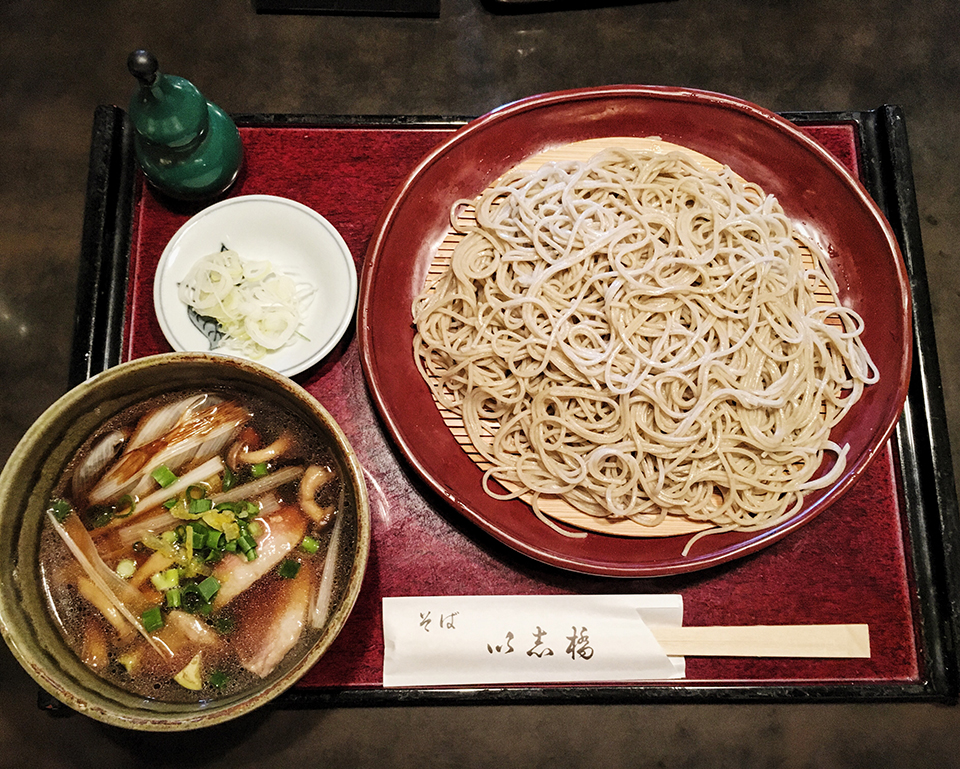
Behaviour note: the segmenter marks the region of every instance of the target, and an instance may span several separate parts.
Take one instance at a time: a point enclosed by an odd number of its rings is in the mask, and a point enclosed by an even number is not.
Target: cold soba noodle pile
[[[100,428],[69,467],[50,502],[40,555],[45,592],[64,637],[89,667],[135,694],[167,701],[205,700],[242,693],[278,668],[286,656],[313,646],[326,620],[335,588],[335,541],[343,508],[343,484],[329,449],[302,428],[296,418],[265,399],[214,389],[154,399],[120,413]]]
[[[841,305],[824,255],[795,231],[776,200],[724,168],[712,173],[687,154],[605,149],[588,160],[547,163],[536,171],[512,171],[471,203],[477,220],[455,247],[449,268],[414,301],[415,356],[440,405],[460,414],[470,440],[487,468],[483,486],[495,496],[524,496],[542,519],[541,502],[558,497],[589,516],[657,525],[670,515],[716,524],[711,530],[762,530],[799,511],[806,491],[830,484],[843,471],[846,449],[830,441],[830,431],[878,376],[859,337],[863,321]],[[835,455],[831,470],[814,479],[827,453]],[[813,266],[805,266],[800,241],[813,254]],[[509,490],[504,495],[490,488],[493,478]]]

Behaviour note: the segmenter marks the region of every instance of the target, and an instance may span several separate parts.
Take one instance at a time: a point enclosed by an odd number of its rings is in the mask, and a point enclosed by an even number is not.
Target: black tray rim
[[[918,680],[899,682],[786,682],[770,685],[764,682],[692,681],[674,684],[387,689],[380,687],[292,689],[271,706],[287,709],[383,705],[550,704],[880,702],[935,702],[955,705],[960,697],[960,660],[957,646],[960,630],[960,522],[912,169],[904,113],[897,105],[884,105],[872,110],[780,112],[796,126],[847,123],[855,127],[863,183],[893,227],[905,261],[913,294],[914,356],[910,388],[903,414],[891,439],[898,459],[904,510],[905,549],[911,573],[916,639],[921,668]],[[69,378],[71,387],[121,361],[136,176],[132,129],[123,108],[103,104],[94,111]],[[251,113],[232,115],[239,126],[361,127],[399,129],[457,128],[472,120],[471,116],[391,115],[332,115]],[[45,700],[44,710],[58,709]]]

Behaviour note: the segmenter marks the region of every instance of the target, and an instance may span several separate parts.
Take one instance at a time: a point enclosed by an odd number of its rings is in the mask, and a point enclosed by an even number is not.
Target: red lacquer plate
[[[909,382],[912,346],[909,282],[891,227],[858,181],[823,147],[775,114],[732,97],[697,90],[639,86],[611,86],[543,94],[508,104],[466,125],[430,153],[395,192],[379,219],[363,266],[358,309],[358,335],[362,363],[373,400],[396,446],[416,472],[456,510],[504,544],[543,563],[576,572],[617,577],[655,577],[701,570],[752,553],[786,536],[811,520],[853,485],[890,436],[902,410]],[[881,375],[831,435],[836,442],[850,446],[845,472],[833,486],[809,494],[800,513],[767,531],[715,534],[700,539],[686,556],[681,554],[690,535],[639,539],[591,533],[584,538],[569,539],[540,522],[523,501],[496,501],[481,489],[481,472],[450,434],[417,370],[412,351],[411,304],[423,286],[428,267],[449,226],[450,208],[457,199],[474,197],[499,176],[529,156],[577,141],[608,136],[657,136],[719,160],[777,197],[789,217],[828,252],[843,303],[859,312],[865,321],[863,339]]]

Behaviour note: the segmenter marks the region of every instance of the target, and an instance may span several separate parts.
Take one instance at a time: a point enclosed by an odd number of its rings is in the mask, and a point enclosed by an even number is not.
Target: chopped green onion
[[[137,567],[136,562],[132,559],[123,559],[116,565],[116,573],[121,577],[125,579],[132,577],[135,572]]]
[[[216,595],[220,588],[220,583],[215,577],[209,576],[197,585],[197,589],[204,599],[208,602]]]
[[[213,505],[211,500],[204,498],[199,499],[193,499],[189,501],[188,508],[189,513],[193,515],[199,515],[212,509]]]
[[[69,515],[72,511],[72,507],[66,500],[60,499],[53,499],[47,509],[54,517],[58,523],[62,523]]]
[[[208,530],[205,543],[208,548],[215,549],[219,547],[223,535],[221,532],[212,528]]]
[[[224,551],[219,549],[211,549],[208,553],[204,560],[209,564],[215,564],[222,560],[224,556]]]
[[[206,545],[207,537],[207,528],[202,524],[198,523],[190,527],[192,536],[192,549],[197,550],[201,549]]]
[[[179,586],[179,570],[174,566],[163,571],[153,574],[150,579],[155,588],[162,592]]]
[[[269,468],[267,462],[261,462],[253,465],[250,467],[251,475],[255,480],[266,476],[269,472]]]
[[[263,526],[260,522],[256,520],[249,521],[247,532],[248,531],[249,535],[255,539],[261,536],[264,532]]]
[[[150,473],[151,475],[161,487],[165,488],[171,485],[177,480],[177,476],[165,465],[160,465]]]
[[[286,579],[292,579],[296,577],[302,565],[297,561],[285,558],[278,568],[279,576]]]
[[[210,624],[217,633],[221,635],[226,635],[233,632],[235,628],[235,622],[232,616],[226,613],[219,613],[210,619]]]
[[[180,588],[171,588],[165,592],[166,604],[168,608],[173,609],[180,608],[182,595]]]
[[[169,510],[175,507],[178,501],[176,497],[174,497],[162,503],[162,507]]]
[[[221,671],[217,670],[210,673],[208,681],[211,686],[218,689],[222,688],[229,682],[229,676]]]
[[[239,549],[245,553],[255,550],[256,546],[256,541],[249,533],[240,536],[236,541]]]
[[[301,542],[301,548],[309,554],[314,554],[318,551],[320,546],[318,541],[314,538],[310,536],[305,536]]]
[[[257,558],[257,553],[255,549],[251,549],[245,552],[244,551],[244,556],[249,563]]]
[[[226,492],[230,490],[235,486],[237,481],[236,476],[229,467],[225,467],[222,482],[222,491]]]
[[[187,613],[198,613],[200,607],[207,603],[200,594],[195,583],[191,582],[180,588],[181,594],[181,606]]]
[[[134,513],[136,506],[136,500],[129,493],[120,498],[116,504],[115,509],[116,510],[124,511],[122,515],[116,513],[116,517],[121,518],[126,518]]]
[[[207,595],[211,597],[219,590],[220,583],[214,578],[208,578],[199,583],[193,582],[183,585],[181,589],[181,608],[188,613],[204,615],[211,615],[212,607]],[[207,583],[203,590],[199,586]],[[213,581],[208,583],[208,579]]]
[[[141,621],[145,630],[149,633],[151,633],[165,626],[160,606],[155,606],[144,611],[141,615]]]
[[[256,514],[259,510],[258,506],[254,503],[248,500],[241,500],[233,502],[222,502],[217,505],[217,509],[223,511],[231,512],[238,518],[243,519]]]
[[[178,542],[180,538],[175,530],[168,530],[161,533],[160,539],[169,544],[172,545]]]

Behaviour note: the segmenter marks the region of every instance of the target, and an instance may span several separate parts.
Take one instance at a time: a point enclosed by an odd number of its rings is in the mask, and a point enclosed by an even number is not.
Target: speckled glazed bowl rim
[[[362,470],[348,439],[327,411],[305,390],[291,380],[263,366],[235,358],[188,352],[155,355],[117,365],[73,388],[48,408],[25,433],[0,474],[0,632],[17,660],[43,689],[75,710],[112,725],[144,731],[178,731],[199,728],[231,720],[264,705],[291,687],[327,650],[347,620],[359,594],[370,547],[370,519],[368,499]],[[87,436],[114,413],[142,398],[187,387],[198,387],[202,380],[280,399],[284,406],[312,422],[327,433],[343,472],[350,516],[344,518],[341,539],[342,557],[351,561],[339,601],[326,623],[316,644],[300,660],[287,660],[254,692],[200,704],[157,703],[130,694],[98,677],[68,648],[48,614],[38,576],[37,551],[41,521],[52,486],[71,455]]]

